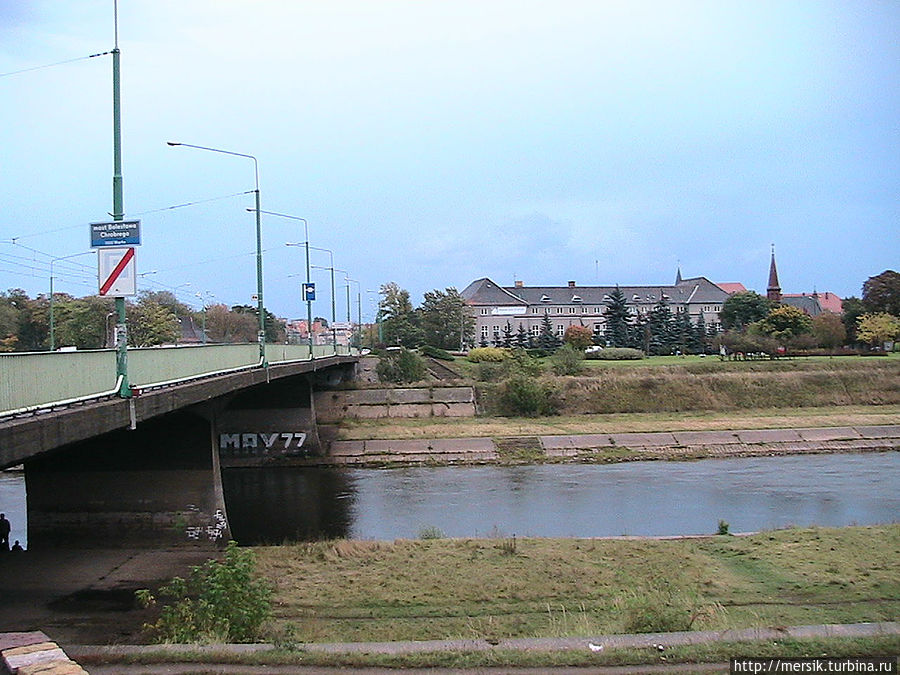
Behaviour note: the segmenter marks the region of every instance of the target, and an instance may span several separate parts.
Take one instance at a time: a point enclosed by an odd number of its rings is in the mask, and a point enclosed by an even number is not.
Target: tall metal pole
[[[303,218],[305,233],[305,246],[306,268],[306,290],[304,294],[306,299],[308,319],[308,343],[310,354],[310,358],[314,359],[313,336],[312,311],[311,307],[312,303],[309,294],[311,279],[309,235],[308,230],[308,222]]]
[[[254,163],[255,183],[256,243],[257,273],[257,292],[259,323],[258,341],[260,362],[263,366],[267,366],[265,350],[266,337],[265,316],[263,293],[262,248],[261,233],[261,219],[258,162],[257,158],[253,155],[204,146],[171,141],[167,141],[167,145],[174,147],[181,146],[252,159]]]
[[[266,338],[265,312],[263,296],[263,279],[262,256],[261,225],[260,196],[257,161],[253,157],[256,175],[255,200],[256,227],[257,267],[257,291],[258,297],[259,331],[258,336],[260,361],[263,365],[267,365],[265,348]]]
[[[120,91],[120,51],[118,45],[117,3],[114,2],[115,43],[112,51],[113,65],[113,152],[114,156],[113,185],[113,207],[112,216],[115,221],[122,221],[124,217],[123,186],[121,148],[121,114]],[[117,316],[116,335],[117,356],[116,363],[116,371],[117,379],[121,378],[119,393],[120,397],[129,398],[132,394],[127,372],[127,335],[125,298],[116,296],[115,301],[115,307]]]

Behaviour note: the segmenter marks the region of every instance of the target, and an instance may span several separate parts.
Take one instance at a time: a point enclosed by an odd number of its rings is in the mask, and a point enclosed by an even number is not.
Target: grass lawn
[[[415,640],[457,638],[496,639],[511,637],[587,636],[609,633],[897,620],[900,616],[900,525],[830,529],[788,529],[741,537],[720,536],[681,540],[479,539],[400,540],[392,542],[340,541],[257,548],[259,570],[276,585],[274,635],[288,635],[297,642]]]

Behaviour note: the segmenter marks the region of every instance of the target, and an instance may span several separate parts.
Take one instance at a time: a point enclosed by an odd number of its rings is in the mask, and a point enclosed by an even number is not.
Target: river
[[[272,543],[299,539],[342,538],[386,540],[417,537],[427,530],[453,537],[505,536],[586,537],[629,535],[654,536],[714,533],[720,520],[728,521],[732,533],[790,526],[839,526],[887,523],[900,521],[900,452],[885,452],[703,460],[684,462],[662,461],[599,465],[569,464],[383,469],[237,469],[224,472],[226,500],[234,537],[243,544]]]
[[[327,538],[377,539],[414,538],[429,530],[453,537],[511,536],[588,537],[629,535],[654,536],[714,533],[722,519],[736,532],[795,526],[841,526],[900,522],[900,452],[885,452],[704,460],[637,462],[614,464],[559,464],[512,466],[474,466],[386,469],[303,469],[299,468],[229,469],[222,474],[233,536],[244,545]],[[0,473],[0,506],[12,523],[11,541],[18,538],[27,548],[24,476],[19,472]]]

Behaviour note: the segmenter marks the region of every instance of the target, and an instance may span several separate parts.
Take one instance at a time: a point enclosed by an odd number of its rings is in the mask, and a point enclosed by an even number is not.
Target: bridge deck
[[[356,362],[356,355],[334,353],[330,346],[316,349],[315,358],[309,358],[309,349],[290,345],[267,345],[268,367],[260,367],[256,346],[239,345],[236,351],[225,346],[129,351],[129,376],[141,395],[128,400],[120,398],[111,390],[115,382],[114,352],[111,371],[101,357],[109,355],[104,352],[66,353],[11,355],[22,359],[17,362],[5,355],[0,356],[0,374],[4,391],[0,399],[0,468],[12,466],[56,447],[86,439],[148,419],[275,379],[319,371]],[[65,386],[47,382],[48,393],[33,393],[41,388],[43,379],[64,382]],[[32,394],[31,399],[16,392],[16,383],[22,383]],[[104,365],[103,377],[92,377],[99,362]],[[30,363],[34,368],[29,378],[24,370]]]

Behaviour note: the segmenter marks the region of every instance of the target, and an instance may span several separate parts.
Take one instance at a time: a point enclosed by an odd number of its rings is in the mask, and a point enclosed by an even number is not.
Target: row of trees
[[[732,295],[724,302],[720,317],[722,325],[726,330],[718,341],[737,351],[770,351],[779,347],[802,349],[816,348],[833,349],[846,345],[865,345],[877,348],[900,336],[900,273],[888,270],[870,278],[863,284],[863,298],[849,297],[843,300],[843,313],[839,316],[827,311],[813,318],[794,307],[775,303],[751,291]]]
[[[204,328],[208,342],[240,343],[257,341],[258,309],[249,305],[227,306],[220,304],[212,305],[199,312],[181,302],[170,291],[143,291],[134,302],[127,302],[126,311],[129,345],[139,347],[178,343],[186,338],[191,342],[202,341]],[[112,299],[93,296],[79,298],[56,292],[53,298],[53,329],[55,346],[71,346],[81,349],[98,349],[112,346],[114,325],[117,320]],[[51,305],[49,296],[42,294],[32,298],[22,289],[14,289],[0,293],[0,351],[42,351],[50,348]],[[285,323],[266,311],[267,340],[282,343],[285,339]]]
[[[449,287],[442,291],[437,289],[424,293],[422,304],[417,309],[412,306],[409,292],[393,282],[381,285],[377,322],[378,342],[385,345],[398,345],[410,348],[425,344],[447,350],[455,350],[472,343],[475,329],[475,321],[464,300],[455,287]]]

